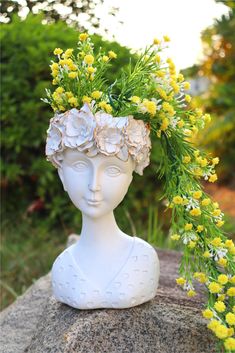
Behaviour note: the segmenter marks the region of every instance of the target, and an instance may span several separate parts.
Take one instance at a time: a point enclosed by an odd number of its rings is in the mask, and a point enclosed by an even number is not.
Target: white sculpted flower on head
[[[73,109],[70,111],[69,118],[65,120],[65,127],[64,146],[71,148],[76,148],[80,151],[83,151],[92,147],[94,142],[93,141],[94,129],[96,125],[96,122],[92,113],[87,105],[84,105],[81,110]]]
[[[143,170],[149,163],[149,157],[151,145],[149,134],[150,132],[142,120],[135,120],[132,116],[124,117],[114,117],[101,111],[93,114],[88,104],[85,104],[80,110],[73,109],[63,114],[57,114],[50,122],[50,126],[48,130],[46,149],[46,153],[48,160],[58,167],[63,157],[63,150],[67,148],[76,149],[84,152],[90,157],[97,155],[99,153],[109,156],[116,156],[123,161],[127,161],[130,154],[135,163],[135,171],[142,176]]]
[[[95,140],[99,151],[106,155],[119,155],[120,151],[124,146],[124,139],[123,128],[128,124],[128,118],[124,117],[125,118],[113,118],[111,115],[100,112],[95,115],[96,116],[97,126],[95,130]],[[127,153],[126,160],[129,158]]]

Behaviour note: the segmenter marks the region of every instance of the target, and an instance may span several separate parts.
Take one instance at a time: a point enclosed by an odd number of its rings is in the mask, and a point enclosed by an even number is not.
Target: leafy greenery
[[[104,0],[83,0],[79,1],[73,0],[26,0],[22,1],[18,0],[3,0],[0,4],[0,13],[2,17],[2,21],[6,23],[12,20],[13,16],[17,14],[20,18],[28,14],[38,14],[39,12],[44,15],[44,22],[53,23],[61,20],[65,21],[68,25],[73,25],[82,30],[88,26],[93,29],[98,28],[100,24],[100,22],[95,12],[96,6],[102,4]],[[110,15],[114,16],[117,12],[117,9],[113,8],[112,7]],[[81,23],[81,19],[85,16],[86,20]]]

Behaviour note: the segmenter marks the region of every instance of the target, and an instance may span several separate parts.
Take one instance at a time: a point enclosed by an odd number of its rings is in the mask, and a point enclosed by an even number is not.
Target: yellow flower
[[[109,51],[108,54],[109,58],[112,59],[116,59],[117,58],[117,54],[115,52],[111,51]]]
[[[212,201],[208,198],[206,198],[201,201],[202,206],[208,206],[211,202]]]
[[[170,42],[170,40],[169,36],[165,35],[164,34],[163,38],[165,42]]]
[[[194,171],[194,175],[197,176],[202,176],[203,173],[201,168],[195,168]]]
[[[202,191],[196,191],[193,193],[193,197],[196,199],[200,199],[202,195]]]
[[[55,79],[58,75],[59,71],[57,70],[52,70],[52,75]]]
[[[217,217],[221,214],[221,210],[219,209],[217,209],[212,212],[213,216]]]
[[[154,56],[156,57],[154,58],[156,63],[160,64],[159,63],[161,62],[161,58],[158,54]]]
[[[214,332],[218,325],[220,324],[219,321],[218,321],[214,319],[212,320],[211,320],[209,324],[208,323],[207,327]]]
[[[183,202],[183,198],[180,196],[175,196],[173,199],[173,203],[178,204],[182,204]]]
[[[197,227],[197,231],[200,232],[202,232],[204,230],[204,226],[202,225],[198,225]]]
[[[219,227],[222,227],[224,225],[224,221],[220,220],[217,220],[219,221],[215,224]]]
[[[174,116],[175,112],[175,111],[172,105],[167,102],[163,102],[162,107],[164,111],[168,112],[170,116]]]
[[[235,246],[229,248],[229,253],[233,255],[235,255]]]
[[[140,103],[141,99],[137,96],[132,96],[130,99],[130,101],[136,104]]]
[[[235,284],[235,275],[229,279],[229,282],[233,284]]]
[[[193,225],[191,224],[193,223],[187,223],[184,227],[184,228],[186,231],[191,230],[192,230]]]
[[[207,159],[206,158],[202,158],[204,159],[201,159],[200,163],[201,167],[205,167],[208,163]]]
[[[219,323],[215,329],[215,334],[218,338],[223,339],[227,337],[228,335],[228,331],[227,327],[221,324],[220,325]]]
[[[53,79],[52,82],[53,85],[57,85],[58,83],[59,82],[55,79]]]
[[[210,114],[205,114],[203,117],[203,118],[207,124],[208,123],[211,121],[211,117]]]
[[[185,95],[185,101],[188,103],[190,103],[191,99],[191,96],[189,95]]]
[[[196,242],[191,240],[190,241],[188,245],[189,248],[191,249],[195,248],[196,244]]]
[[[201,272],[196,272],[195,274],[194,272],[194,277],[201,283],[206,283],[208,279],[205,273]]]
[[[187,164],[191,161],[191,157],[189,156],[184,156],[183,159],[183,163]]]
[[[74,49],[69,48],[69,49],[66,50],[63,55],[64,58],[70,58],[72,54]]]
[[[161,42],[162,41],[157,38],[154,38],[153,43],[155,45],[159,45]]]
[[[190,289],[187,293],[188,297],[193,297],[197,294],[194,290]]]
[[[90,66],[87,68],[87,72],[91,74],[95,72],[96,70],[94,67]]]
[[[171,235],[171,239],[175,241],[179,240],[180,239],[180,235],[176,234],[172,234],[174,235]]]
[[[202,311],[202,314],[204,318],[209,319],[213,317],[213,312],[209,309],[204,309],[206,310]]]
[[[63,53],[63,50],[59,48],[55,48],[54,53],[55,55],[59,55]]]
[[[214,174],[212,174],[209,179],[209,183],[210,182],[214,183],[218,178],[216,173]]]
[[[200,216],[201,214],[201,210],[199,208],[195,208],[190,211],[190,215],[195,216]]]
[[[175,94],[179,93],[180,89],[179,85],[174,81],[173,82],[172,80],[170,84],[173,89],[174,93],[177,93]]]
[[[183,285],[187,282],[186,281],[183,277],[180,277],[176,279],[176,283],[179,285]]]
[[[188,82],[184,82],[183,86],[185,90],[189,90],[190,88],[190,83]]]
[[[224,345],[226,349],[231,351],[234,350],[235,350],[235,338],[229,337],[231,338],[227,338],[224,342]]]
[[[226,267],[227,263],[227,259],[223,258],[220,258],[217,262],[220,266],[225,267]]]
[[[210,292],[213,293],[218,293],[220,292],[222,288],[221,288],[220,284],[219,284],[215,282],[211,282],[208,287]]]
[[[219,294],[217,299],[220,301],[224,301],[226,297],[225,294]]]
[[[222,244],[222,239],[218,237],[215,238],[209,242],[213,245],[213,246],[218,247]]]
[[[61,105],[59,105],[59,110],[61,111],[65,111],[65,107]]]
[[[227,283],[228,281],[228,276],[224,274],[222,274],[218,276],[218,282],[223,285]]]
[[[183,82],[184,78],[183,74],[179,73],[181,74],[178,74],[177,80],[180,82]]]
[[[192,115],[190,115],[189,118],[191,123],[194,124],[196,122],[196,118]]]
[[[102,57],[103,62],[108,62],[109,61],[109,57],[105,55]]]
[[[108,113],[111,113],[112,112],[112,108],[111,105],[108,104],[104,101],[103,101],[99,103],[99,107],[100,107]]]
[[[230,326],[235,325],[235,315],[232,313],[230,312],[226,314],[226,321]]]
[[[233,247],[234,246],[234,242],[230,239],[227,239],[225,242],[225,247],[228,248]]]
[[[79,40],[82,41],[84,41],[89,37],[87,33],[81,33],[79,36]]]
[[[219,158],[217,157],[212,159],[212,163],[213,165],[217,165],[219,162]]]
[[[64,88],[63,87],[59,87],[54,91],[59,94],[60,94],[64,92]]]
[[[68,73],[68,77],[73,79],[77,77],[78,75],[78,73],[74,71],[75,72],[70,72]]]
[[[84,61],[85,63],[89,65],[92,65],[94,61],[94,57],[90,54],[86,55],[85,54]]]
[[[73,97],[72,97],[68,99],[68,101],[70,105],[75,107],[79,105],[78,104],[77,98]]]
[[[59,70],[59,66],[58,63],[54,63],[51,65],[51,69],[54,70]]]
[[[183,120],[180,120],[177,122],[177,126],[180,128],[182,128],[185,124]]]
[[[208,258],[212,257],[211,256],[209,251],[205,251],[203,254],[203,257]]]
[[[88,105],[91,101],[93,99],[87,96],[83,96],[82,98],[82,102],[84,103],[88,103]]]
[[[165,100],[169,99],[168,98],[167,93],[166,95],[166,91],[159,87],[157,87],[156,90],[162,99],[163,98]]]
[[[103,92],[97,91],[93,91],[95,92],[92,92],[91,96],[93,97],[91,98],[98,99],[101,97],[102,93]]]
[[[220,246],[222,243],[222,239],[218,237],[217,237],[210,241],[211,244],[215,246]]]
[[[62,59],[64,60],[60,60],[59,63],[62,67],[66,65],[66,60]]]
[[[235,287],[230,287],[227,291],[227,295],[233,297],[231,296],[235,296]]]
[[[155,102],[145,99],[144,98],[143,104],[145,108],[146,108],[148,113],[153,116],[157,113],[156,112],[157,107]]]
[[[105,109],[107,113],[111,113],[112,112],[112,108],[110,104],[106,104]]]
[[[164,131],[168,128],[169,124],[169,119],[168,118],[164,118],[162,121],[162,125],[161,123],[160,129]]]
[[[69,98],[73,97],[73,93],[70,91],[66,92],[65,93],[67,98]]]
[[[225,311],[226,308],[225,304],[221,301],[217,301],[214,305],[214,307],[216,311],[221,313]]]

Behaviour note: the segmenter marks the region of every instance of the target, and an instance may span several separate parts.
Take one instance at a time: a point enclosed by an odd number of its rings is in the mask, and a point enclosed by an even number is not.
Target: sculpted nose
[[[100,191],[101,189],[101,187],[98,180],[98,174],[99,173],[95,172],[91,175],[90,181],[88,185],[89,190],[94,192],[96,191]]]

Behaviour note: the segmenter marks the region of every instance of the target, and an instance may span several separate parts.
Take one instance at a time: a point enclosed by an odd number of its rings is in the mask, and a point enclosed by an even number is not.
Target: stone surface
[[[50,275],[48,275],[41,278],[11,305],[0,314],[0,326],[1,330],[0,341],[0,353],[19,353],[23,352],[26,346],[30,344],[32,336],[34,335],[38,322],[42,319],[43,311],[47,301],[51,294]]]
[[[180,254],[172,251],[157,250],[159,255],[161,270],[160,283],[156,297],[152,301],[133,308],[116,310],[112,309],[92,310],[77,310],[57,302],[51,295],[50,282],[50,275],[45,276],[38,281],[21,297],[1,314],[1,332],[0,353],[19,353],[23,352],[34,353],[140,353],[212,353],[216,352],[214,339],[206,327],[206,322],[201,316],[203,297],[202,291],[195,298],[187,298],[182,290],[175,285]],[[70,239],[70,245],[76,239],[73,235]]]

